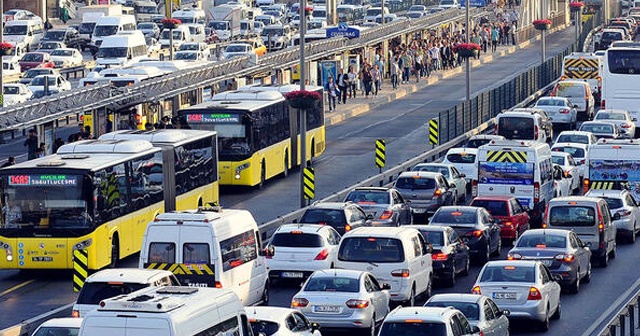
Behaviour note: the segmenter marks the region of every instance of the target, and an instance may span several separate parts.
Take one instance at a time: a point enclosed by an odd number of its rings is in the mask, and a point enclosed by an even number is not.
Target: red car
[[[480,196],[473,199],[470,206],[484,207],[497,221],[501,229],[501,236],[503,243],[511,243],[518,239],[522,233],[530,228],[530,217],[525,208],[520,203],[517,198],[509,196]]]
[[[54,68],[54,63],[49,53],[43,52],[28,52],[19,60],[19,64],[23,72],[24,72],[32,68],[40,67],[45,68]]]

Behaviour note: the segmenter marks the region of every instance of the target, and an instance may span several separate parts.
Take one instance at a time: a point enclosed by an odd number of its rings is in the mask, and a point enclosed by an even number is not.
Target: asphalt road
[[[327,128],[327,149],[323,155],[314,161],[316,172],[316,197],[320,199],[377,173],[373,152],[375,139],[384,138],[387,142],[387,165],[391,167],[431,148],[428,144],[426,122],[439,111],[454,105],[464,98],[464,75],[460,74],[440,81],[436,84],[402,99],[377,108],[367,114]],[[594,269],[593,282],[584,286],[579,295],[562,295],[563,316],[560,321],[553,321],[549,335],[580,335],[607,309],[609,305],[640,277],[640,269],[627,266],[640,263],[640,254],[637,246],[620,246],[617,260],[613,261],[608,269]],[[23,320],[56,308],[75,300],[75,295],[71,289],[71,276],[69,272],[32,272],[0,271],[0,311],[4,312],[0,323],[0,329],[16,324]],[[269,181],[263,190],[227,189],[222,191],[222,206],[229,208],[249,208],[260,224],[299,208],[299,175],[291,174],[288,178]],[[540,60],[540,45],[535,43],[525,49],[472,70],[472,94],[499,84],[513,77],[517,69],[524,69]],[[550,35],[547,40],[547,52],[550,56],[564,49],[572,40],[573,30],[569,28],[561,32]],[[272,306],[288,306],[292,295],[298,290],[297,285],[277,286],[272,292]],[[461,279],[454,288],[438,289],[434,292],[469,292],[479,270],[475,266],[470,275]],[[15,145],[0,145],[1,154],[24,149]],[[528,331],[528,323],[514,326],[514,333],[526,335]],[[122,264],[127,267],[136,267],[137,262],[134,256]],[[324,335],[335,334],[325,330]],[[388,83],[384,90],[390,90]]]

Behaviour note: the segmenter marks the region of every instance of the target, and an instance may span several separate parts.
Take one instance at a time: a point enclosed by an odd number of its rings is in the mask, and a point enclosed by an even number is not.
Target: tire
[[[368,329],[365,334],[369,336],[376,336],[376,317],[374,313],[372,317],[371,325]]]
[[[416,297],[415,286],[416,285],[413,285],[411,291],[410,298],[405,302],[406,304],[407,305],[411,307],[415,306]]]
[[[456,284],[456,279],[455,264],[454,266],[452,262],[452,266],[450,271],[451,273],[450,277],[447,280],[447,284],[446,282],[447,287],[454,287]]]
[[[262,300],[261,306],[268,306],[269,304],[270,295],[270,291],[269,289],[270,285],[269,281],[267,281],[264,288],[261,300]]]
[[[558,301],[558,305],[556,310],[552,316],[551,317],[552,320],[559,320],[561,317],[561,301]]]
[[[464,276],[465,276],[469,275],[470,267],[470,258],[467,258],[466,264],[464,269],[462,270],[460,274]]]
[[[260,181],[257,186],[258,189],[262,189],[264,186],[266,179],[266,170],[265,163],[266,162],[262,161],[260,177]]]
[[[610,253],[610,259],[615,259],[617,256],[617,247],[614,243],[614,246],[611,252]]]
[[[570,285],[567,289],[568,292],[572,294],[576,294],[579,293],[580,287],[580,280],[578,276],[575,282],[571,284]],[[578,273],[579,275],[579,272]]]
[[[628,238],[627,243],[630,244],[635,244],[636,239],[635,228],[632,230]]]
[[[491,255],[496,256],[500,256],[502,248],[502,239],[498,239],[498,245],[495,252]]]
[[[458,198],[458,194],[457,191],[455,191],[452,203],[452,205],[457,205],[459,197]]]
[[[590,283],[591,281],[592,271],[592,267],[591,262],[589,262],[588,267],[587,273],[585,275],[581,280],[583,283]]]
[[[111,261],[109,265],[110,268],[115,268],[118,266],[119,258],[119,239],[117,235],[112,236],[111,253]]]
[[[599,266],[603,268],[604,268],[608,267],[609,259],[609,253],[604,253],[604,254],[599,260]]]
[[[462,203],[465,204],[467,200],[467,196],[466,192],[465,192],[462,197]]]
[[[429,275],[429,282],[427,287],[421,296],[422,296],[425,301],[429,299],[432,295],[433,281],[433,276],[431,275]]]
[[[488,242],[487,245],[484,252],[485,252],[483,255],[479,256],[479,261],[480,265],[484,265],[486,263],[490,260],[490,246]]]
[[[547,307],[547,311],[545,315],[545,319],[544,320],[540,322],[540,331],[541,331],[545,332],[549,330],[550,325],[549,312],[549,307]]]

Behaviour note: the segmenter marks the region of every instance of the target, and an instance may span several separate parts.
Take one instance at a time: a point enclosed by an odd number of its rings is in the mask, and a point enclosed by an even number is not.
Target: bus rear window
[[[636,75],[640,74],[640,50],[607,50],[607,62],[610,73],[615,74]]]

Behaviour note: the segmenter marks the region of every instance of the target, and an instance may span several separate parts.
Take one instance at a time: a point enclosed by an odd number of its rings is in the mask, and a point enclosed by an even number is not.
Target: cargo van
[[[42,20],[36,19],[30,20],[14,20],[5,22],[4,27],[4,32],[3,41],[14,45],[22,44],[26,47],[28,51],[36,50],[38,47],[41,40],[44,35],[44,28]]]
[[[472,196],[507,196],[516,197],[523,207],[527,209],[530,216],[532,227],[539,227],[544,209],[554,195],[551,151],[548,145],[544,143],[506,140],[494,140],[478,149],[478,179],[472,182]]]
[[[226,289],[166,286],[146,288],[126,295],[122,295],[101,301],[98,309],[90,312],[84,317],[80,330],[79,336],[145,335],[164,336],[209,335],[251,335],[251,328],[241,301],[233,291]]]
[[[134,15],[121,15],[119,16],[104,16],[97,19],[91,39],[91,44],[97,47],[99,47],[104,37],[114,35],[122,31],[131,31],[136,30],[136,23]]]
[[[546,127],[543,125],[544,121],[541,115],[536,113],[533,111],[528,113],[520,111],[506,111],[499,114],[496,119],[495,133],[510,140],[515,140],[534,141],[543,143],[548,142]]]
[[[546,209],[543,224],[543,228],[554,228],[574,231],[583,243],[589,247],[592,253],[592,259],[597,260],[602,267],[608,267],[609,258],[615,258],[616,254],[616,238],[617,230],[615,225],[612,220],[609,205],[604,199],[600,198],[580,196],[554,198],[550,201]]]
[[[232,289],[240,298],[245,305],[267,302],[269,293],[267,272],[257,224],[250,212],[245,210],[223,209],[212,207],[206,207],[202,209],[160,214],[148,225],[143,237],[143,241],[139,264],[140,268],[159,269],[168,269],[174,272],[182,285],[194,287],[211,287]]]
[[[141,31],[135,30],[137,31],[124,31],[114,35],[105,37],[102,42],[98,50],[96,63],[101,66],[126,66],[139,61],[147,57],[148,55],[147,47],[145,37]]]
[[[555,84],[551,94],[553,96],[564,97],[569,99],[572,103],[577,105],[577,115],[578,120],[591,120],[595,113],[595,101],[590,84],[586,82],[575,80],[564,80]]]

